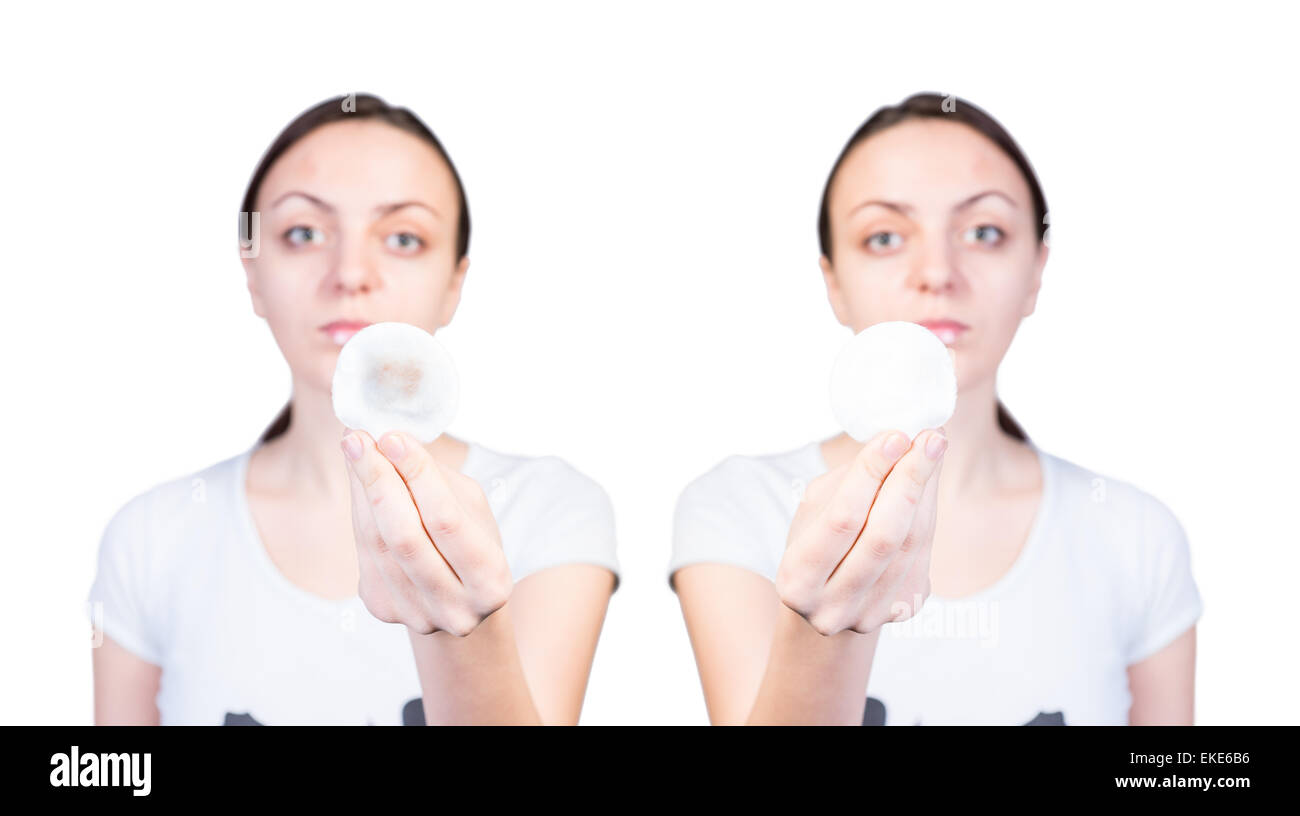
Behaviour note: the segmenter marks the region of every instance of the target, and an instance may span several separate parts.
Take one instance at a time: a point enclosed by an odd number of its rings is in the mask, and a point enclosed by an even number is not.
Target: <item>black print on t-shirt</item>
[[[422,697],[417,697],[410,700],[403,706],[402,713],[402,724],[405,726],[425,726],[427,725],[422,702]]]
[[[402,710],[402,726],[427,726],[421,697],[415,697],[404,704]],[[237,713],[227,712],[224,717],[223,726],[259,726],[264,725],[248,713]]]
[[[885,725],[885,707],[882,701],[869,695],[866,700],[866,706],[862,725],[866,726]]]
[[[862,723],[863,726],[884,726],[886,721],[886,708],[883,701],[873,697],[867,696]],[[1066,725],[1062,712],[1040,712],[1032,719],[1023,725],[1030,726],[1062,726]],[[920,725],[919,721],[915,724]]]

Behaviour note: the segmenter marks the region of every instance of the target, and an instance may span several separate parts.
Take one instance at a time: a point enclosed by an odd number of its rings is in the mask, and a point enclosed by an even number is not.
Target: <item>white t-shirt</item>
[[[1032,445],[1044,470],[1044,493],[1026,542],[1009,571],[985,590],[954,600],[931,594],[917,617],[883,626],[868,681],[863,724],[1127,724],[1131,700],[1125,668],[1159,651],[1199,619],[1203,604],[1192,575],[1188,541],[1180,522],[1162,502],[1128,483],[1096,474]],[[688,563],[715,562],[737,565],[774,581],[788,533],[805,485],[828,469],[817,441],[794,450],[767,456],[729,456],[683,489],[675,509],[673,548],[667,577]]]
[[[162,724],[424,724],[423,703],[412,649],[405,625],[384,623],[370,614],[358,596],[332,601],[294,585],[274,564],[261,541],[247,502],[245,471],[254,447],[193,474],[157,485],[127,502],[109,521],[99,547],[98,572],[89,593],[88,615],[108,636],[139,657],[163,668],[157,701]],[[619,575],[612,505],[600,485],[556,456],[526,457],[504,454],[470,441],[462,472],[478,481],[490,501],[513,578],[517,581],[538,570],[559,564],[594,563]]]

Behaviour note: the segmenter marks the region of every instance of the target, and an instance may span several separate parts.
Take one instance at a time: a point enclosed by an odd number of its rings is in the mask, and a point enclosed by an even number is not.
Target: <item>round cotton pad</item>
[[[947,346],[932,332],[919,324],[903,321],[887,321],[870,326],[854,336],[839,354],[833,367],[830,391],[832,411],[836,419],[851,437],[863,443],[885,430],[900,430],[912,439],[924,429],[938,427],[948,420],[954,411],[957,389],[954,367]]]
[[[382,322],[369,325],[354,334],[340,349],[332,382],[332,401],[335,414],[347,427],[365,430],[377,441],[386,431],[404,431],[426,444],[434,440],[450,423],[458,407],[459,383],[450,355],[433,336],[419,327],[399,322]]]

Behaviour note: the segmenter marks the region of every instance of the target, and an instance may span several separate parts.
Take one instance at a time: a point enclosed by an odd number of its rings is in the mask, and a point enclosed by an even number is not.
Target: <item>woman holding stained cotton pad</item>
[[[996,372],[1022,320],[1033,312],[1048,254],[1046,202],[1034,172],[1014,141],[992,117],[964,100],[922,93],[876,112],[849,139],[826,181],[818,224],[821,270],[834,316],[854,334],[835,363],[829,402],[845,433],[775,454],[730,456],[689,484],[678,498],[668,576],[682,606],[713,723],[1014,724],[1191,724],[1196,625],[1202,609],[1183,527],[1164,503],[1130,483],[1099,475],[1036,446],[1007,411],[997,394]]]
[[[415,115],[369,95],[349,95],[324,102],[300,115],[274,141],[255,170],[242,207],[241,252],[254,312],[266,320],[292,375],[290,402],[257,442],[234,457],[140,494],[117,513],[105,531],[90,599],[102,645],[94,651],[96,723],[283,724],[576,723],[608,600],[619,582],[611,505],[602,487],[560,458],[505,453],[445,432],[457,408],[458,381],[451,355],[434,336],[456,312],[468,266],[469,212],[460,177],[439,140]]]

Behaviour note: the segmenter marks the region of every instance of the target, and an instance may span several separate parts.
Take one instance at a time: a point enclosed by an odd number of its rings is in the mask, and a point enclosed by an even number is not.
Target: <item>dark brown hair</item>
[[[967,125],[990,140],[1009,157],[1021,172],[1031,192],[1039,242],[1044,242],[1048,227],[1046,201],[1035,173],[1023,153],[1007,131],[989,114],[975,105],[958,97],[932,93],[916,93],[898,104],[879,108],[851,136],[833,165],[825,185],[821,199],[817,228],[821,253],[830,261],[832,244],[829,214],[829,197],[832,183],[845,159],[852,149],[870,136],[907,120],[928,118],[943,119]],[[1002,430],[1015,438],[1028,442],[1028,436],[999,399],[997,403],[997,421]]]
[[[456,257],[461,260],[468,251],[470,232],[470,218],[467,200],[462,182],[454,164],[436,135],[411,110],[390,105],[377,96],[359,93],[339,96],[324,101],[305,111],[286,126],[266,150],[251,177],[241,205],[240,224],[242,229],[247,214],[254,212],[259,191],[265,177],[278,158],[303,137],[322,126],[341,121],[372,120],[383,122],[426,141],[448,165],[457,189],[459,204]],[[259,438],[259,443],[264,443],[284,433],[290,425],[292,404],[290,400]]]

